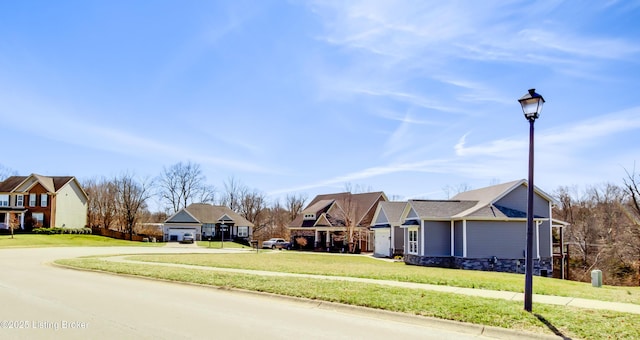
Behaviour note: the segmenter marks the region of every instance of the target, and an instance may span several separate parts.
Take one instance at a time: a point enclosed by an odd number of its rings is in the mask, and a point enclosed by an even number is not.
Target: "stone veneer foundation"
[[[419,256],[410,254],[404,254],[404,261],[406,264],[432,267],[437,267],[457,269],[476,270],[515,273],[520,273],[524,274],[525,268],[525,259],[517,259],[467,258],[446,256],[442,257]],[[553,273],[552,262],[552,258],[541,258],[533,260],[534,269],[533,274],[537,276],[542,276],[551,277]]]

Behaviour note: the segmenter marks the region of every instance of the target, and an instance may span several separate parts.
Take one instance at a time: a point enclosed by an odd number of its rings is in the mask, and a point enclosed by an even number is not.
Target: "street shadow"
[[[556,335],[566,340],[571,340],[571,338],[565,335],[557,328],[550,322],[541,315],[539,314],[534,314],[538,319],[539,320],[544,324]]]

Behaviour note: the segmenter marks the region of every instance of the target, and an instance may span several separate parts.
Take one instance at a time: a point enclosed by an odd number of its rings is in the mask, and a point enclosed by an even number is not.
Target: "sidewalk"
[[[124,258],[130,255],[116,256],[104,258],[106,260],[119,262],[187,268],[205,270],[239,273],[268,276],[295,277],[299,277],[340,281],[359,282],[409,288],[452,293],[489,298],[493,298],[516,301],[524,301],[524,294],[522,293],[481,289],[456,287],[417,283],[382,280],[350,277],[287,273],[255,270],[210,267],[191,265],[164,263],[158,263],[127,260]],[[538,303],[556,305],[562,305],[587,309],[596,309],[616,311],[627,313],[640,314],[640,305],[627,303],[611,302],[578,298],[533,294],[533,303]]]

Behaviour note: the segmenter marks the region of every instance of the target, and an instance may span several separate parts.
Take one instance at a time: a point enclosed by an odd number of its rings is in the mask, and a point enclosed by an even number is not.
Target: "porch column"
[[[426,222],[422,219],[420,223],[419,234],[419,255],[421,256],[425,256],[426,252],[425,238],[426,230]]]
[[[320,241],[318,240],[319,236],[318,230],[316,228],[314,231],[315,235],[314,233],[314,248],[318,246],[320,246]]]
[[[331,231],[329,230],[328,229],[325,237],[325,247],[328,249],[330,246],[330,237]]]
[[[455,234],[454,236],[455,230],[455,224],[453,220],[452,219],[450,226],[450,256],[454,256],[455,254]]]
[[[24,216],[25,216],[24,212],[21,212],[20,215],[20,228],[24,230]]]
[[[536,242],[536,254],[538,259],[540,259],[540,248],[539,233],[539,229],[541,222],[539,220],[535,222],[535,226]]]
[[[467,221],[465,220],[463,220],[463,257],[467,258]]]

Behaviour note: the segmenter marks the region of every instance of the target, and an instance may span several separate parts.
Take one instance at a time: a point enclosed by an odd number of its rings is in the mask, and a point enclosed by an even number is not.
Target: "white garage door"
[[[170,228],[168,233],[169,235],[169,241],[182,241],[185,233],[192,233],[195,238],[196,234],[196,229],[194,228]]]
[[[380,256],[390,256],[389,252],[390,248],[390,228],[375,228],[375,243],[374,254]]]

